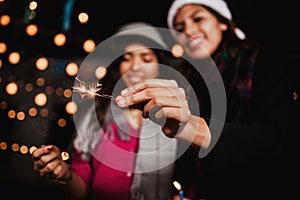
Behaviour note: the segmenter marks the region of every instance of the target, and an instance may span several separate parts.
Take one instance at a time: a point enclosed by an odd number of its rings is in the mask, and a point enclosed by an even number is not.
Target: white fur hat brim
[[[173,21],[176,15],[180,8],[187,4],[197,4],[206,6],[214,10],[220,14],[222,16],[228,19],[228,20],[232,20],[232,15],[225,1],[221,0],[174,0],[170,7],[167,18],[167,24],[169,28],[173,30],[174,29],[173,25]],[[237,37],[242,40],[244,40],[246,37],[242,30],[241,30],[238,28],[237,27],[235,31],[237,36]]]

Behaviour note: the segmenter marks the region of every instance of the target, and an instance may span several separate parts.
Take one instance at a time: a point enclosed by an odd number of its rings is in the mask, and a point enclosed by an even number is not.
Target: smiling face
[[[189,4],[182,7],[178,12],[174,20],[174,29],[182,34],[177,35],[178,42],[184,47],[186,53],[191,57],[195,59],[199,59],[207,57],[213,54],[221,43],[223,35],[223,31],[227,30],[229,28],[226,24],[219,22],[217,18],[203,6],[194,4]]]
[[[158,76],[159,70],[159,61],[154,51],[141,44],[135,43],[136,44],[131,44],[127,46],[126,45],[125,52],[127,52],[123,55],[119,70],[122,77],[127,86],[130,86],[138,83],[144,80],[154,78]]]

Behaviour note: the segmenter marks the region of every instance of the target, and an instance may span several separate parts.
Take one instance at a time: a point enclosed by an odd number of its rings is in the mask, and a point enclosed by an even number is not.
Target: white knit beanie
[[[187,4],[198,4],[206,6],[214,10],[224,17],[228,19],[228,20],[232,20],[232,15],[225,1],[223,0],[174,0],[169,10],[167,20],[168,27],[171,29],[174,29],[173,25],[173,21],[177,13],[180,8]],[[244,40],[246,37],[243,31],[238,28],[236,28],[235,32],[238,38],[242,40]]]
[[[158,30],[153,26],[152,25],[145,22],[131,22],[129,23],[124,25],[120,27],[118,31],[115,35],[116,35],[116,39],[119,39],[124,36],[126,37],[129,36],[137,36],[142,37],[156,43],[157,44],[161,46],[161,48],[166,48],[167,46]]]

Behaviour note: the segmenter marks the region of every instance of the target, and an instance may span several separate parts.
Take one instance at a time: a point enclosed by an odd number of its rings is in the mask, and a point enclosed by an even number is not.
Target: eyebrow
[[[196,14],[197,15],[199,12],[201,14],[205,12],[201,9],[198,9],[194,11],[189,17],[190,18],[194,18]],[[174,23],[174,27],[179,26],[183,26],[184,24],[184,22],[177,22],[179,23]]]

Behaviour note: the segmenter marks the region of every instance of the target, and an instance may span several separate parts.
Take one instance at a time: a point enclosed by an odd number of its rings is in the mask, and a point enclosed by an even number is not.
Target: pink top
[[[134,165],[135,157],[138,147],[138,139],[139,129],[136,130],[129,126],[130,141],[121,141],[117,133],[118,129],[116,124],[111,124],[112,128],[113,140],[110,140],[107,133],[101,134],[106,139],[101,141],[100,145],[98,145],[93,153],[91,153],[91,162],[82,159],[78,151],[75,151],[70,164],[75,173],[83,179],[87,187],[90,188],[92,199],[111,200],[128,200],[130,196],[130,189],[133,177],[132,173]]]

